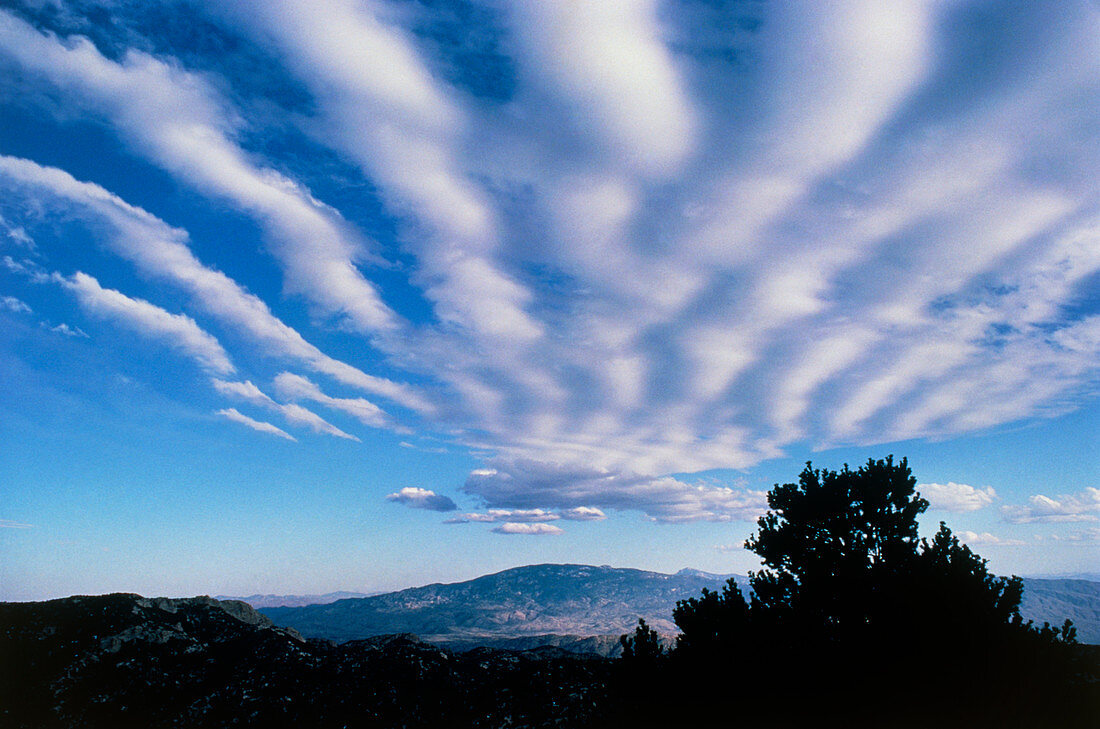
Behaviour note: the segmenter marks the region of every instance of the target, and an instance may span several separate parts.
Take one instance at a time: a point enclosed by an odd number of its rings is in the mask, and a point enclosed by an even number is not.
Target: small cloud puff
[[[33,525],[6,519],[0,519],[0,528],[23,529],[32,528]]]
[[[581,506],[564,510],[560,514],[563,519],[578,521],[596,521],[606,519],[606,514],[601,510],[594,507]]]
[[[996,497],[996,492],[991,486],[982,489],[963,484],[949,482],[945,484],[932,483],[918,484],[917,488],[920,494],[929,501],[931,508],[956,513],[975,511],[990,505]]]
[[[564,530],[554,525],[545,523],[528,523],[506,522],[492,529],[495,533],[515,535],[554,535],[563,533]]]
[[[719,552],[724,553],[738,552],[743,550],[744,548],[743,544],[720,544],[718,545],[714,545],[714,549]]]
[[[1041,494],[1032,495],[1029,499],[1027,505],[1010,505],[1003,507],[1002,513],[1006,521],[1013,523],[1054,523],[1095,521],[1100,520],[1100,488],[1089,487],[1076,494],[1060,495],[1056,498],[1051,498]]]
[[[957,534],[961,541],[972,546],[1021,546],[1026,544],[1024,540],[1002,538],[988,532],[978,533],[971,531],[962,531]]]
[[[64,335],[64,336],[82,338],[89,338],[89,335],[79,328],[77,327],[70,327],[67,323],[62,323],[51,327],[43,323],[42,326],[49,329],[49,331]]]
[[[387,500],[403,504],[409,507],[441,512],[453,511],[457,509],[455,502],[448,497],[423,488],[415,487],[405,487],[399,491],[385,496]]]

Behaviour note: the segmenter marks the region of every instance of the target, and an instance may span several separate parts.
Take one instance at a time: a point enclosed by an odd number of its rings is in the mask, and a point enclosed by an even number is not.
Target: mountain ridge
[[[676,601],[698,596],[703,588],[718,590],[731,576],[746,595],[749,581],[745,575],[714,574],[688,568],[672,574],[606,566],[545,563],[511,568],[464,581],[431,584],[363,598],[348,598],[321,605],[265,608],[260,610],[278,624],[295,628],[305,636],[341,641],[391,633],[414,633],[429,642],[463,648],[475,645],[504,647],[512,643],[529,647],[539,635],[553,645],[603,648],[602,652],[614,652],[618,643],[607,638],[632,631],[640,617],[667,637],[678,632],[671,616]],[[1024,578],[1023,619],[1060,625],[1067,618],[1074,620],[1081,643],[1100,643],[1100,583],[1078,580]]]

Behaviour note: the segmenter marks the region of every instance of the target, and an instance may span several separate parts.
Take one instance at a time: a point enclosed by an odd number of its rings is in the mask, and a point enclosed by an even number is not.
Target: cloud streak
[[[82,272],[77,272],[69,277],[54,273],[50,279],[72,294],[89,314],[116,322],[148,338],[168,345],[194,360],[203,370],[220,375],[232,374],[236,369],[218,340],[198,326],[194,320],[184,314],[173,314],[144,300],[131,298],[116,290],[103,288],[96,279]]]
[[[311,428],[314,432],[358,442],[358,438],[343,431],[326,421],[318,415],[297,404],[280,404],[261,391],[251,381],[233,382],[213,378],[211,382],[214,388],[221,394],[242,399],[280,414],[290,423]]]
[[[331,377],[347,385],[383,396],[415,411],[429,411],[431,407],[424,398],[405,385],[372,375],[327,355],[304,339],[300,333],[273,315],[266,303],[220,271],[202,264],[190,250],[188,232],[171,226],[142,209],[129,204],[98,185],[79,181],[63,170],[39,165],[29,160],[0,155],[0,183],[13,194],[34,199],[38,205],[51,204],[80,212],[93,224],[107,224],[109,232],[100,240],[108,249],[131,262],[145,275],[170,282],[189,295],[198,306],[264,346],[271,353],[299,361],[314,371]]]
[[[490,530],[496,533],[510,535],[556,535],[564,533],[564,530],[552,524],[540,523],[524,523],[506,522]]]
[[[1042,494],[1031,495],[1026,505],[1007,505],[1001,508],[1004,519],[1011,523],[1062,523],[1100,521],[1100,488],[1087,487],[1082,491],[1075,494],[1061,495],[1053,498]]]
[[[228,408],[217,411],[216,414],[221,416],[231,421],[239,423],[249,428],[258,432],[270,434],[293,442],[297,442],[295,438],[278,427],[266,422],[256,420],[241,413],[234,408]]]
[[[87,38],[73,37],[66,42],[39,31],[8,13],[0,11],[0,47],[12,62],[62,91],[64,100],[107,119],[136,150],[201,192],[226,199],[256,218],[265,229],[272,253],[282,262],[290,286],[362,331],[391,330],[399,324],[396,316],[381,300],[376,288],[361,275],[354,263],[364,255],[335,211],[319,203],[302,187],[276,171],[254,165],[233,138],[240,126],[224,101],[202,77],[133,49],[118,62],[105,58]]]

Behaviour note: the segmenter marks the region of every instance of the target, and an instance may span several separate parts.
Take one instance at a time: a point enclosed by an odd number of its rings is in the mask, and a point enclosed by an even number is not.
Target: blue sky
[[[831,468],[889,454],[908,457],[931,508],[921,523],[928,533],[943,519],[1001,573],[1093,573],[1100,561],[1100,65],[1100,10],[1094,2],[651,2],[591,3],[416,0],[114,1],[9,0],[0,6],[0,600],[122,590],[171,595],[390,589],[546,561],[745,572],[757,563],[742,547],[773,483],[793,480],[806,460]]]

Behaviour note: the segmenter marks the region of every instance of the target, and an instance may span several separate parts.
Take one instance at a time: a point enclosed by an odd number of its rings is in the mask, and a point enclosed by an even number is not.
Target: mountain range
[[[331,603],[343,599],[362,598],[380,594],[380,592],[362,593],[358,592],[338,591],[322,594],[294,595],[257,594],[246,596],[234,596],[218,595],[213,598],[220,601],[237,601],[246,603],[254,608],[283,607],[301,607],[310,605]]]
[[[414,633],[426,641],[460,650],[479,645],[520,649],[549,644],[565,649],[613,655],[618,647],[617,636],[632,631],[640,617],[666,637],[677,633],[671,614],[677,601],[698,596],[703,588],[718,590],[731,577],[747,595],[749,582],[746,576],[709,573],[688,569],[672,574],[604,566],[547,564],[519,567],[458,583],[435,584],[362,598],[336,600],[329,604],[261,609],[277,624],[293,628],[306,636],[342,641],[394,633]],[[1025,620],[1060,625],[1067,617],[1075,623],[1081,643],[1100,643],[1100,583],[1081,580],[1026,578],[1021,612]]]

